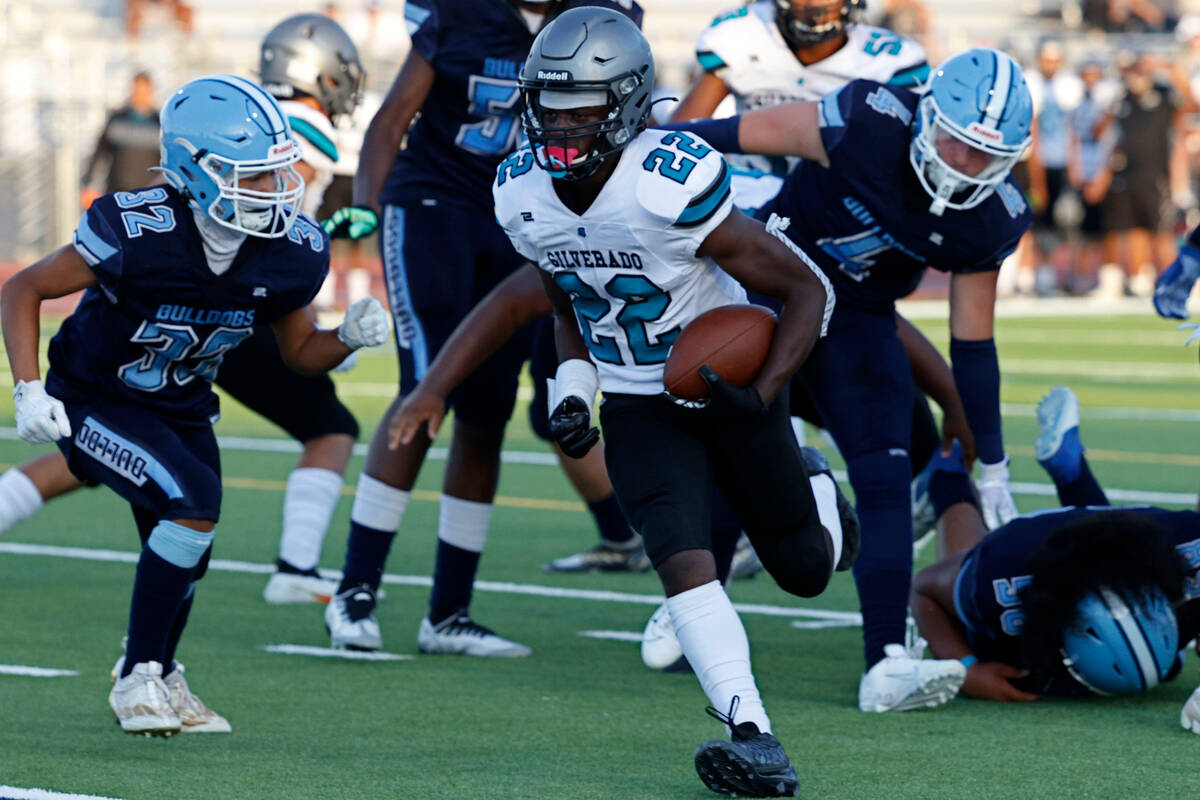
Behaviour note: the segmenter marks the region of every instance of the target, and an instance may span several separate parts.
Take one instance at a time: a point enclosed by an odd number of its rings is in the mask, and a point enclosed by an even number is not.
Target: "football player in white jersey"
[[[786,246],[779,220],[772,220],[774,234],[733,207],[727,166],[720,154],[696,137],[646,129],[654,72],[650,47],[638,29],[623,15],[594,7],[565,12],[538,35],[519,80],[525,94],[524,128],[531,144],[501,162],[493,188],[497,218],[519,252],[536,264],[557,316],[560,364],[556,374],[550,426],[556,441],[569,456],[582,457],[599,438],[590,417],[597,388],[605,394],[601,410],[608,469],[619,499],[661,577],[677,637],[713,707],[708,712],[728,726],[731,741],[710,740],[695,755],[697,772],[713,791],[750,796],[791,796],[797,788],[796,774],[772,730],[750,667],[748,640],[737,614],[717,579],[708,521],[714,480],[737,512],[767,569],[784,590],[805,597],[821,593],[834,570],[848,568],[857,550],[857,521],[823,464],[811,471],[789,428],[786,384],[819,337],[833,306],[832,291],[800,250]],[[705,366],[701,371],[711,391],[707,402],[686,404],[664,393],[663,364],[680,329],[705,310],[745,300],[744,285],[784,301],[771,349],[753,384],[734,388]],[[410,441],[422,422],[435,428],[444,413],[445,392],[496,340],[479,338],[446,346],[392,423],[393,442]]]
[[[733,97],[737,114],[800,100],[814,101],[855,79],[868,78],[889,85],[915,89],[928,78],[929,70],[924,49],[916,42],[884,29],[855,22],[866,0],[761,0],[718,15],[699,37],[695,55],[703,72],[672,114],[673,122],[711,116],[727,96]],[[796,159],[735,155],[727,158],[735,169],[733,179],[737,205],[749,214],[775,196]]]

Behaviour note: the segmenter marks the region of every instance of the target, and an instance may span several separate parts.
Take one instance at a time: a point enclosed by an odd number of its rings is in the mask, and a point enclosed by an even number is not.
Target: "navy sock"
[[[929,495],[934,509],[935,519],[940,519],[948,508],[960,502],[965,502],[977,505],[974,493],[967,475],[963,472],[949,472],[935,469],[930,478],[929,485]]]
[[[166,641],[163,664],[163,671],[164,675],[171,672],[176,650],[183,631],[186,626],[195,595],[195,583],[193,582],[190,590],[179,609]]]
[[[460,609],[466,609],[470,603],[474,579],[482,553],[464,549],[438,539],[437,550],[430,604],[430,621],[436,624],[447,618]]]
[[[351,521],[342,581],[338,590],[339,594],[354,586],[365,583],[374,590],[378,589],[392,542],[395,536],[395,531],[382,531]]]
[[[179,567],[165,560],[147,546],[142,551],[137,565],[131,605],[126,656],[122,677],[129,675],[135,664],[152,661],[164,662],[167,640],[180,608],[191,586],[194,567]]]
[[[1085,458],[1081,458],[1078,475],[1072,480],[1068,482],[1059,480],[1056,476],[1052,475],[1060,502],[1064,506],[1106,506],[1111,505],[1102,488],[1091,471],[1090,467]]]
[[[594,503],[588,503],[589,510],[593,517],[602,539],[605,544],[622,545],[633,542],[635,534],[626,520],[614,492],[607,497]]]

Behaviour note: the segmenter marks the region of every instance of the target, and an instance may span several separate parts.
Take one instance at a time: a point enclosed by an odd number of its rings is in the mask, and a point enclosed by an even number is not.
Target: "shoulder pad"
[[[679,131],[671,132],[650,130],[643,134],[647,141],[636,151],[641,161],[636,196],[640,207],[665,225],[692,227],[706,223],[731,198],[730,171],[724,157],[696,135]]]
[[[520,179],[538,169],[531,149],[526,145],[512,153],[499,164],[493,186],[493,196],[497,220],[503,225],[518,213],[518,207],[524,184],[529,181]]]

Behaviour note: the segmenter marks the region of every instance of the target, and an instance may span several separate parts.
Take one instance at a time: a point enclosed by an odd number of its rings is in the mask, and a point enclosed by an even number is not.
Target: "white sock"
[[[0,533],[5,532],[17,524],[29,518],[43,507],[44,501],[35,484],[20,469],[12,468],[0,476]]]
[[[741,698],[734,723],[754,722],[761,732],[770,732],[771,727],[751,670],[749,645],[742,623],[726,593],[717,580],[665,599],[678,641],[713,708],[722,713],[728,713],[734,696]]]
[[[393,533],[398,529],[411,496],[411,492],[399,489],[372,477],[364,472],[359,476],[351,518],[353,522],[375,530]]]
[[[843,533],[837,505],[836,486],[830,476],[826,474],[810,475],[810,483],[816,503],[820,521],[829,532],[833,545],[833,551],[832,562],[835,567],[840,560],[843,547]]]
[[[493,504],[468,501],[442,493],[440,503],[438,539],[463,550],[478,553],[483,552],[494,507]]]
[[[308,570],[316,567],[332,515],[340,497],[344,479],[338,472],[319,468],[302,467],[295,469],[289,476],[284,497],[283,524],[279,550],[279,557],[297,569]]]

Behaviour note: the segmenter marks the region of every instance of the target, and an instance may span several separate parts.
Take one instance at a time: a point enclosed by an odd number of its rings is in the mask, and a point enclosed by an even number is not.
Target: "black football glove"
[[[549,428],[551,437],[567,456],[578,459],[583,457],[596,443],[600,437],[599,429],[590,425],[590,410],[581,398],[570,394],[560,402],[549,418]]]
[[[761,415],[767,413],[767,408],[757,390],[752,384],[739,388],[728,383],[714,370],[709,365],[702,365],[699,369],[699,375],[709,388],[710,396],[704,411],[714,416],[724,418]]]
[[[321,223],[325,233],[333,239],[345,238],[356,240],[370,235],[375,232],[379,224],[379,218],[374,210],[361,206],[352,206],[337,209],[331,217]]]

